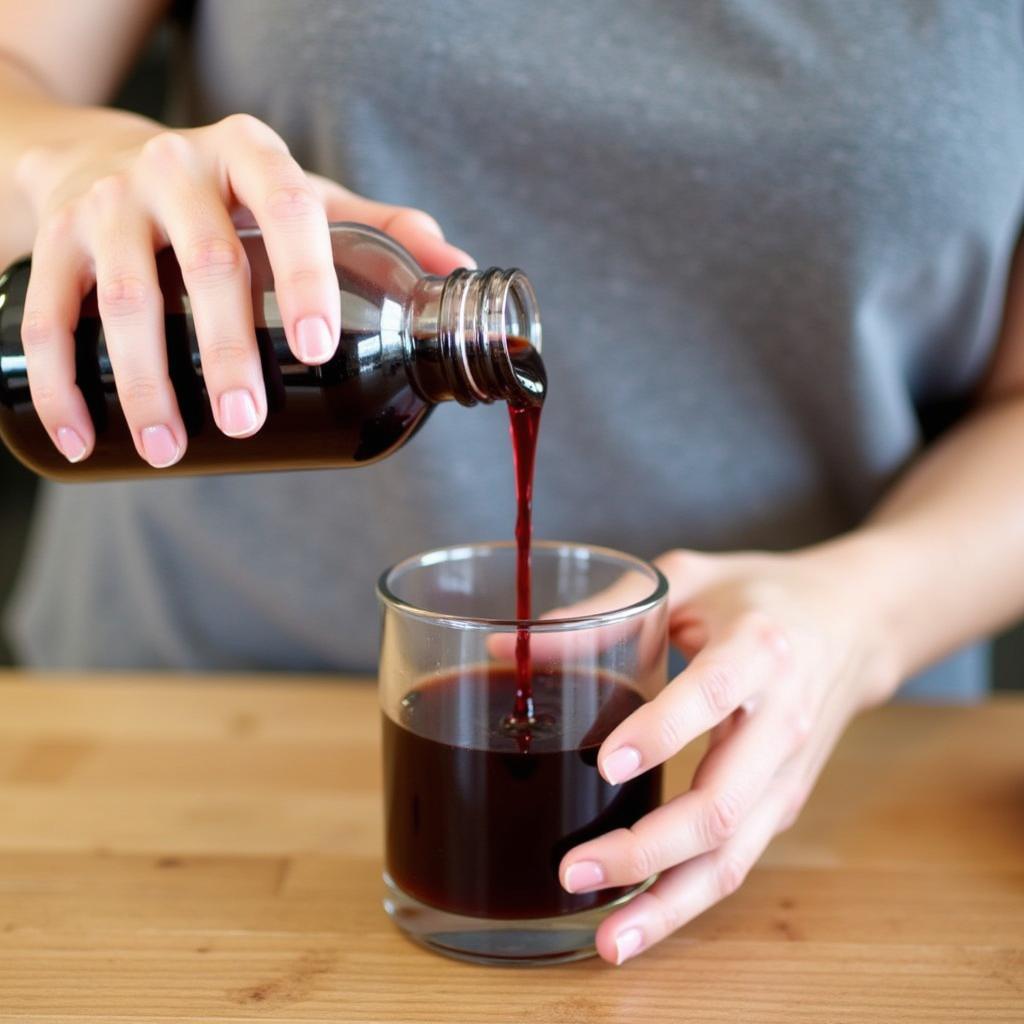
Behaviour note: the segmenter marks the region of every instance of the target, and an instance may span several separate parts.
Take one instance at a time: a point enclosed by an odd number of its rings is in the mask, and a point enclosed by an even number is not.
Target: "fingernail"
[[[84,459],[87,452],[87,447],[83,439],[74,429],[67,427],[62,427],[57,429],[57,438],[60,449],[69,462],[76,463]]]
[[[638,928],[629,928],[619,934],[616,938],[615,944],[616,948],[616,965],[620,965],[625,961],[639,952],[643,944],[643,934]]]
[[[461,267],[472,270],[477,269],[478,265],[473,257],[463,250],[453,247],[451,247],[461,260]]]
[[[181,454],[181,450],[171,430],[166,425],[157,425],[144,428],[141,433],[142,445],[146,460],[155,468],[166,468],[177,462]]]
[[[258,426],[258,414],[252,395],[246,389],[233,389],[222,394],[219,404],[220,418],[220,425],[223,432],[230,437],[245,437],[255,432]]]
[[[323,318],[312,316],[301,318],[297,323],[295,331],[297,345],[300,357],[305,361],[312,363],[323,363],[330,358],[334,350],[334,341],[327,323]]]
[[[573,863],[566,869],[564,887],[569,893],[577,893],[597,887],[603,884],[605,880],[605,874],[601,865],[594,861],[585,861]]]
[[[635,748],[628,746],[618,749],[604,759],[602,766],[602,773],[609,783],[616,785],[629,779],[637,772],[641,764],[641,756],[639,751]]]

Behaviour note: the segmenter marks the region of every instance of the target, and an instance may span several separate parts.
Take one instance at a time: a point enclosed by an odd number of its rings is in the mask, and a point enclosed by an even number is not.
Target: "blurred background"
[[[29,528],[36,488],[36,477],[17,463],[0,443],[0,593],[0,608],[4,604],[14,580]],[[126,82],[116,105],[158,118],[166,115],[168,55],[173,44],[173,30],[162,25]],[[1000,637],[993,647],[993,674],[995,686],[1002,689],[1024,689],[1024,624]],[[13,658],[4,638],[0,633],[0,665],[12,664]]]

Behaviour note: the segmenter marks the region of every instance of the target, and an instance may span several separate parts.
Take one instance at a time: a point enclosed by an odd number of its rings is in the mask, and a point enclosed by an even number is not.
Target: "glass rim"
[[[494,618],[450,614],[422,608],[399,597],[392,589],[390,582],[396,574],[418,565],[425,567],[447,561],[462,560],[474,553],[516,549],[516,541],[473,542],[436,548],[403,559],[384,570],[378,578],[376,592],[381,603],[394,610],[425,621],[466,629],[486,629],[505,632],[528,626],[532,632],[552,632],[599,627],[633,618],[654,608],[667,597],[669,585],[666,577],[656,566],[643,558],[603,546],[571,541],[539,540],[532,543],[533,550],[586,552],[600,555],[623,564],[624,570],[631,567],[653,575],[651,592],[639,600],[601,613],[538,619]]]

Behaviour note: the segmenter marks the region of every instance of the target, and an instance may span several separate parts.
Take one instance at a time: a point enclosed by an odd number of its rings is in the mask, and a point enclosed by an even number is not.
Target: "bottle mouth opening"
[[[502,323],[502,330],[507,338],[520,338],[527,342],[539,353],[542,349],[542,332],[536,296],[528,279],[517,269],[502,275],[505,279],[500,296],[500,310],[499,317]]]
[[[536,405],[543,402],[547,388],[547,381],[540,355],[542,344],[542,331],[536,296],[528,279],[521,271],[498,272],[493,281],[493,293],[489,295],[491,319],[487,331],[488,339],[492,346],[500,345],[500,351],[492,351],[492,358],[502,363],[512,390],[506,389],[506,399],[520,405]]]
[[[457,399],[464,404],[504,400],[518,406],[542,404],[546,393],[547,381],[540,355],[542,336],[537,299],[529,280],[521,271],[492,268],[485,271],[456,271],[448,280],[442,300],[442,323],[449,325],[446,334],[461,372],[462,386],[454,389]]]

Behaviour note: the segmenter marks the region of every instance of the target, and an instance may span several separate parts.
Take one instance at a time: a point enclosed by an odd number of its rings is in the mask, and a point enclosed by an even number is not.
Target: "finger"
[[[649,598],[657,587],[649,575],[635,570],[628,570],[607,586],[574,604],[550,609],[539,616],[539,621],[604,615],[626,609],[631,605]],[[715,559],[695,552],[678,550],[661,556],[652,563],[663,573],[669,588],[668,607],[678,607],[713,580],[717,573]],[[604,651],[619,642],[630,642],[642,630],[641,647],[649,656],[640,658],[646,663],[659,655],[664,646],[665,620],[662,616],[645,616],[641,624],[632,619],[614,621],[595,628],[594,634],[584,637],[589,651]],[[531,654],[555,663],[567,660],[577,639],[572,633],[547,632],[543,628],[531,630]],[[514,652],[515,636],[511,634],[495,634],[487,643],[493,657],[510,658]],[[699,644],[684,651],[691,657],[706,641],[705,637]]]
[[[633,569],[623,573],[608,586],[571,605],[550,609],[540,616],[541,621],[562,618],[580,618],[603,615],[626,608],[649,597],[656,587],[649,575]],[[688,601],[718,575],[714,559],[696,552],[673,551],[654,560],[653,565],[663,573],[669,588],[668,606],[675,609]],[[628,622],[610,623],[602,629],[603,646],[611,646],[621,637],[632,637],[635,625]]]
[[[54,444],[71,463],[80,462],[91,454],[95,441],[95,431],[83,396],[76,382],[74,330],[78,320],[81,300],[90,282],[87,254],[74,237],[68,217],[53,218],[43,225],[36,240],[25,302],[21,333],[33,406]]]
[[[658,556],[653,563],[664,575],[669,585],[669,607],[674,614],[681,610],[699,594],[713,584],[723,581],[729,571],[729,556],[720,554],[710,555],[691,550],[676,549]]]
[[[241,117],[220,124],[221,136],[228,129],[230,142],[219,149],[232,195],[251,211],[260,228],[274,278],[276,296],[289,346],[300,360],[315,366],[326,362],[335,354],[340,336],[340,296],[327,217],[321,201],[303,171],[274,131],[254,119]]]
[[[656,586],[651,576],[638,570],[629,570],[624,572],[610,585],[571,605],[553,609],[545,613],[544,618],[579,617],[598,616],[626,608],[649,597]]]
[[[708,624],[704,621],[694,621],[670,629],[670,636],[672,643],[684,656],[687,662],[691,662],[708,642],[709,636]]]
[[[582,844],[568,853],[560,866],[561,883],[570,892],[639,884],[659,872],[722,846],[736,834],[761,800],[783,763],[805,744],[810,729],[801,716],[791,716],[786,703],[778,701],[740,722],[729,736],[709,749],[697,771],[691,790],[654,810],[628,829],[620,829]],[[577,878],[585,881],[586,885],[576,886]]]
[[[152,229],[142,209],[133,208],[122,187],[113,180],[94,186],[91,202],[91,234],[98,304],[120,403],[140,456],[155,468],[166,468],[178,462],[186,450],[187,437],[169,376],[163,321],[163,302],[157,279]]]
[[[350,221],[369,225],[388,234],[405,247],[421,267],[429,273],[447,275],[459,267],[475,269],[477,264],[469,254],[446,241],[441,227],[433,217],[419,209],[389,205],[362,197],[321,176],[308,174],[313,187],[324,203],[328,218],[331,222]]]
[[[737,790],[743,792],[754,786],[748,804],[758,797],[764,786],[779,770],[811,745],[813,725],[812,716],[803,705],[803,691],[790,679],[778,677],[772,681],[772,689],[764,694],[762,703],[752,713],[740,708],[725,723],[733,723],[708,748],[695,771],[690,791],[704,790],[710,793]]]
[[[789,645],[782,632],[761,614],[749,613],[736,620],[726,635],[701,649],[683,672],[652,700],[637,710],[608,736],[599,752],[599,769],[606,780],[613,784],[621,783],[673,756],[689,743],[722,721],[779,674],[788,671]]]
[[[152,140],[161,142],[161,151],[155,155],[163,167],[159,190],[152,200],[152,212],[162,226],[179,262],[190,303],[202,365],[204,381],[218,428],[227,436],[240,438],[254,435],[266,421],[267,403],[259,353],[255,337],[248,262],[232,221],[218,193],[197,176],[190,151],[171,137]]]
[[[653,945],[737,890],[778,829],[786,795],[781,789],[774,789],[757,806],[733,837],[720,847],[668,870],[646,891],[604,920],[596,933],[595,942],[600,956],[611,964],[620,964]]]
[[[547,631],[542,627],[531,630],[531,654],[535,660],[558,664],[573,660],[583,646],[591,653],[607,650],[616,644],[633,642],[642,630],[657,635],[657,641],[663,645],[666,625],[664,616],[646,615],[639,619],[634,616],[621,617],[587,630]],[[624,573],[610,585],[574,604],[550,609],[539,616],[538,622],[606,616],[625,611],[631,606],[652,597],[657,585],[650,575],[633,569]],[[488,639],[488,650],[493,658],[512,659],[517,638],[513,632],[497,633]]]

